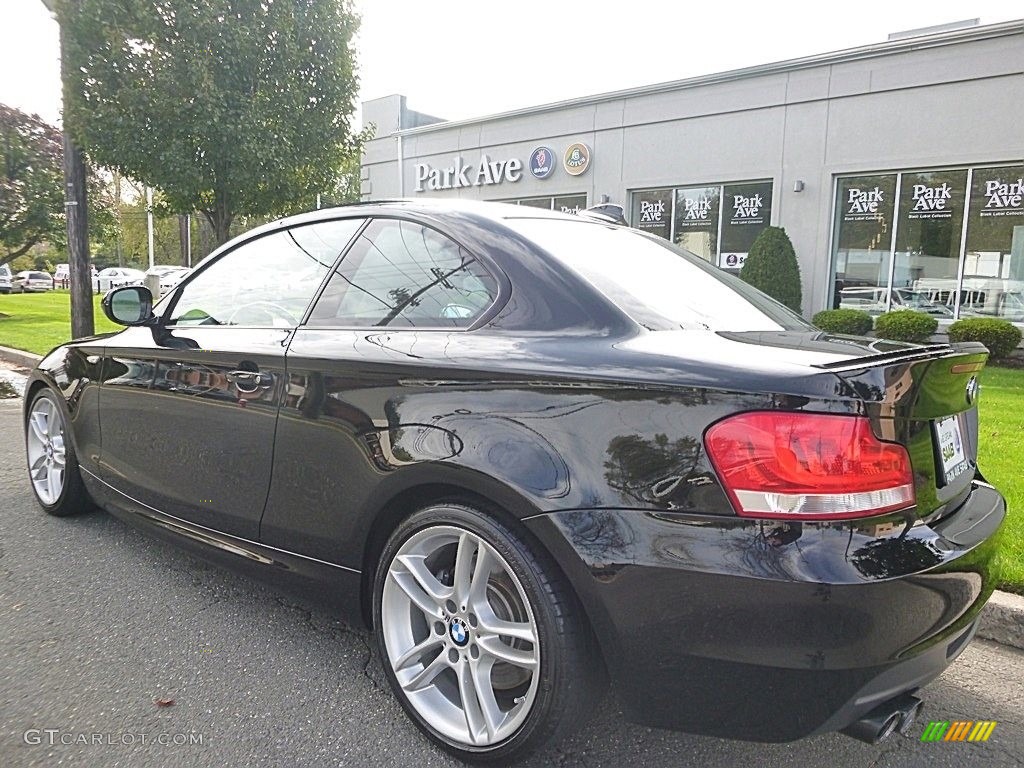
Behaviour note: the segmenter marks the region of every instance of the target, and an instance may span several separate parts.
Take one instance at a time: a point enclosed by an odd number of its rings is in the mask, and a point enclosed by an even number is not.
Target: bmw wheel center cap
[[[459,618],[453,618],[450,623],[449,632],[450,637],[454,644],[459,647],[463,647],[467,644],[469,637],[469,629],[465,621]]]

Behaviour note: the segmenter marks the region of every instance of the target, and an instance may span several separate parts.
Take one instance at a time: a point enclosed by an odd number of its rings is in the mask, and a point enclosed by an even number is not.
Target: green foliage
[[[955,342],[975,341],[984,344],[988,349],[992,358],[1001,358],[1006,357],[1020,344],[1022,337],[1022,331],[1008,321],[992,318],[970,318],[957,321],[950,326],[948,332],[950,341]]]
[[[870,314],[864,311],[852,309],[832,309],[819,312],[812,317],[812,323],[822,330],[834,333],[854,335],[865,335],[872,330],[873,320]]]
[[[796,312],[800,313],[802,300],[799,267],[792,244],[784,228],[770,226],[765,228],[752,245],[740,273],[740,278],[777,300]]]
[[[66,52],[71,71],[82,75],[67,89],[65,119],[77,142],[100,164],[163,191],[165,212],[203,211],[214,228],[218,243],[227,239],[234,217],[280,214],[307,207],[317,192],[335,190],[345,162],[358,157],[361,138],[350,129],[357,86],[352,42],[358,23],[348,0],[122,0],[59,0],[58,11],[66,37]]]
[[[49,261],[63,262],[67,231],[64,212],[63,139],[61,133],[38,117],[0,104],[0,263],[14,263],[22,263],[31,250],[41,244],[47,244],[51,251]],[[90,235],[101,240],[115,235],[113,209],[114,200],[103,177],[90,168],[87,176],[88,212]],[[42,264],[21,265],[20,269],[43,269]]]
[[[63,242],[66,236],[64,209],[62,157],[62,140],[59,132],[36,116],[31,116],[19,110],[0,104],[0,263],[7,263],[25,254],[36,244],[45,241]]]
[[[926,313],[913,310],[897,310],[880,315],[875,322],[875,331],[877,336],[884,339],[909,342],[922,342],[928,339],[936,330],[938,326],[938,319]]]

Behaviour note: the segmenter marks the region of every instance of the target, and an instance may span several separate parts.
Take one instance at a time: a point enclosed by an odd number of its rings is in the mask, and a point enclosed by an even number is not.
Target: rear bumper
[[[784,525],[776,522],[628,510],[574,510],[535,517],[528,523],[559,560],[580,596],[596,630],[619,701],[631,719],[650,725],[725,737],[761,741],[787,741],[844,727],[892,696],[922,687],[940,674],[973,637],[977,615],[993,591],[987,568],[993,552],[992,536],[1005,515],[1005,501],[992,487],[978,483],[959,510],[937,526],[902,524],[899,516],[848,523]]]

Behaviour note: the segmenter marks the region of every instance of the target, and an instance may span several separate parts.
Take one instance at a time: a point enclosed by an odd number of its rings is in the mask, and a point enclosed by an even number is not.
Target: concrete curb
[[[1024,597],[996,590],[980,615],[981,620],[977,633],[979,637],[1024,650]],[[0,346],[0,360],[16,365],[28,368],[34,367],[42,357],[31,353]]]
[[[26,368],[33,368],[42,358],[42,356],[20,350],[0,346],[0,360],[14,365]]]
[[[1024,597],[1010,593],[995,591],[982,612],[977,636],[983,638],[1024,650]]]

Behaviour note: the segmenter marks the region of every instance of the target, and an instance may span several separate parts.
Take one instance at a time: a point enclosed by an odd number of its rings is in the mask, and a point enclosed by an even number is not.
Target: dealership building
[[[890,308],[913,307],[937,316],[944,327],[957,316],[1001,317],[1024,325],[1024,24],[1024,20],[984,26],[971,22],[890,35],[888,41],[875,45],[575,99],[466,120],[446,121],[408,109],[402,95],[363,103],[363,120],[376,126],[376,137],[367,144],[361,172],[364,200],[437,197],[503,201],[570,212],[607,203],[621,205],[631,226],[673,241],[724,269],[739,269],[758,233],[767,225],[785,226],[801,264],[805,315],[836,306],[861,308],[876,314]]]

